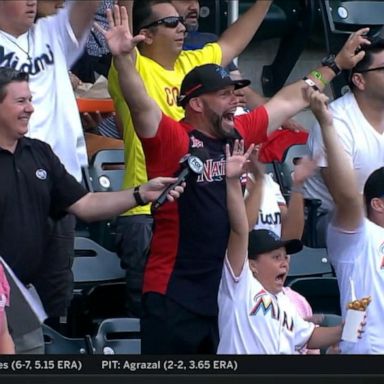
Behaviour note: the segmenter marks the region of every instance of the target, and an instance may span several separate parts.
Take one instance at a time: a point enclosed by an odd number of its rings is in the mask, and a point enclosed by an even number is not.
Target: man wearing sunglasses
[[[144,82],[148,92],[156,101],[164,113],[178,120],[184,116],[184,110],[176,104],[181,82],[185,74],[198,65],[209,63],[226,65],[243,50],[256,32],[269,8],[271,1],[259,0],[229,28],[220,38],[218,43],[210,44],[198,51],[183,51],[183,47],[186,30],[182,19],[170,1],[166,0],[135,0],[127,8],[133,19],[133,35],[140,33],[146,37],[139,45],[134,55],[135,66]],[[127,307],[130,315],[141,316],[141,291],[143,270],[152,233],[152,218],[149,205],[135,208],[117,219],[117,250],[127,274]],[[134,186],[147,179],[145,159],[141,144],[134,130],[130,113],[119,84],[118,73],[113,65],[108,75],[109,90],[116,107],[117,119],[121,121],[125,146],[126,166],[123,188]]]
[[[180,15],[184,18],[184,24],[186,28],[186,33],[183,48],[185,50],[194,50],[203,48],[206,44],[216,42],[220,37],[214,33],[204,32],[199,30],[200,4],[199,0],[172,0],[172,4]],[[263,96],[259,95],[249,87],[245,87],[241,92],[246,93],[243,99],[247,104],[247,108],[252,109],[257,106],[264,103],[266,101]],[[236,76],[238,79],[242,77],[235,63],[231,61],[226,68],[231,75],[231,77]]]
[[[180,160],[189,152],[200,150],[206,152],[208,158],[204,163],[203,173],[196,178],[189,177],[184,195],[177,205],[164,204],[155,211],[155,229],[148,261],[146,265],[144,283],[144,313],[142,319],[142,352],[146,354],[167,354],[216,353],[218,338],[217,315],[217,296],[229,234],[229,222],[226,203],[225,164],[225,146],[243,138],[247,148],[254,143],[260,143],[288,117],[297,113],[309,104],[304,92],[308,87],[323,89],[324,83],[336,76],[332,69],[323,65],[303,79],[284,88],[265,104],[247,114],[234,117],[237,102],[234,91],[250,84],[248,80],[232,80],[224,68],[214,63],[197,66],[183,78],[177,104],[185,110],[185,118],[180,121],[165,115],[155,100],[151,98],[140,75],[135,67],[136,45],[149,38],[144,31],[133,37],[130,32],[128,18],[125,8],[114,7],[113,15],[108,12],[109,30],[98,29],[104,34],[114,60],[125,99],[131,110],[135,129],[139,136],[145,152],[148,174],[152,176],[160,172],[173,175],[180,172]],[[368,31],[366,27],[352,34],[336,58],[337,65],[345,69],[351,68],[363,57],[363,53],[355,53],[356,48],[363,43],[370,43],[362,35]],[[322,83],[315,75],[321,76]]]
[[[356,173],[359,190],[362,194],[364,184],[371,172],[384,164],[384,39],[378,37],[368,46],[361,46],[366,55],[350,72],[350,91],[330,104],[330,109],[333,115],[334,125],[340,140]],[[320,168],[313,177],[309,178],[305,184],[305,197],[321,199],[320,215],[317,224],[319,245],[326,245],[325,235],[327,225],[334,207],[334,202],[328,190],[329,180],[327,162],[321,137],[320,128],[318,122],[310,131],[308,143],[313,156],[317,161]]]

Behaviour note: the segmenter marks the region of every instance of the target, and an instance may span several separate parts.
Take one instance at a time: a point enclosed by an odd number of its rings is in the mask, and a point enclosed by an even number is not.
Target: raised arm
[[[132,30],[133,22],[132,18],[133,8],[133,4],[134,0],[118,0],[118,2],[117,2],[119,6],[123,6],[125,7],[127,11],[128,19],[130,30],[131,33],[133,33]]]
[[[272,0],[257,0],[251,7],[223,32],[218,41],[218,43],[221,47],[222,51],[222,61],[221,65],[225,66],[229,64],[231,60],[241,54],[249,43],[261,24],[272,3]]]
[[[118,73],[120,87],[126,102],[130,110],[134,127],[137,134],[142,137],[151,137],[155,136],[161,119],[162,113],[156,102],[148,95],[143,82],[135,67],[135,55],[136,45],[145,38],[142,34],[133,37],[130,31],[128,17],[125,7],[120,7],[115,5],[113,8],[113,14],[110,9],[106,12],[109,25],[108,32],[97,24],[94,25],[104,36],[111,52],[114,58],[114,63]]]
[[[94,19],[94,16],[101,2],[100,0],[77,0],[75,1],[71,0],[67,2],[69,2],[71,7],[70,10],[70,23],[72,28],[75,35],[78,40],[82,38],[85,33],[89,33]]]
[[[249,159],[250,160],[248,165],[249,171],[246,189],[245,205],[247,217],[248,221],[249,231],[252,230],[258,221],[260,208],[263,196],[263,187],[265,178],[264,176],[265,168],[263,164],[258,161],[259,148],[255,147],[250,156]]]
[[[68,209],[69,212],[75,215],[83,220],[88,222],[110,218],[118,215],[138,205],[139,201],[143,206],[155,200],[167,187],[175,182],[178,178],[162,177],[158,177],[140,186],[137,192],[139,197],[135,197],[133,188],[115,192],[103,192],[89,193],[73,204]],[[177,198],[184,191],[184,185],[178,186],[171,190],[167,196],[168,200],[172,201]]]
[[[306,95],[306,91],[310,86],[302,79],[283,88],[265,104],[269,117],[269,121],[268,132],[269,134],[282,125],[284,121],[296,114],[309,105],[309,101]],[[335,60],[337,65],[340,69],[351,69],[364,57],[365,53],[364,51],[357,52],[358,47],[364,44],[370,44],[370,41],[364,36],[369,30],[369,28],[363,28],[350,35],[343,47],[337,55]],[[326,86],[335,76],[334,71],[325,65],[316,69],[306,76],[308,78],[315,83],[315,85],[321,92]]]
[[[281,212],[282,222],[282,229],[281,238],[285,240],[288,239],[301,239],[303,235],[305,218],[304,220],[304,204],[302,188],[306,179],[313,175],[316,166],[315,162],[307,157],[303,157],[295,167],[291,192],[288,204],[288,208],[284,207]]]
[[[226,175],[227,197],[227,205],[231,230],[228,244],[227,255],[232,270],[235,276],[239,276],[241,272],[247,255],[248,239],[248,221],[240,181],[240,177],[245,171],[245,164],[253,148],[253,144],[244,155],[244,142],[236,140],[234,144],[232,155],[230,152],[229,145],[226,146]]]
[[[364,215],[363,201],[358,189],[355,173],[350,159],[345,152],[334,129],[332,115],[327,106],[328,97],[320,92],[312,92],[310,96],[310,106],[320,125],[328,163],[328,185],[329,191],[335,203],[335,214],[333,219],[336,226],[340,227],[346,230],[354,230],[360,223]]]

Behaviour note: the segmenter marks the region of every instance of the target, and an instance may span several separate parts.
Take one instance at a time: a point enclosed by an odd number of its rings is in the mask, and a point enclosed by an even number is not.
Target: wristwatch
[[[148,204],[149,203],[145,203],[140,194],[140,189],[139,191],[140,185],[139,185],[135,187],[133,191],[133,196],[138,206],[144,206]]]
[[[341,73],[341,69],[338,66],[335,61],[335,55],[333,54],[329,54],[329,55],[323,58],[321,62],[321,64],[330,68],[331,69],[332,69],[336,76],[340,74]]]

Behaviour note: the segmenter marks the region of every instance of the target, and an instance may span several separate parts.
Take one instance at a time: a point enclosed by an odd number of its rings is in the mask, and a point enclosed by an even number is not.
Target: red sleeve
[[[280,129],[273,132],[262,145],[259,154],[259,160],[265,163],[275,161],[281,162],[287,149],[291,146],[297,144],[306,144],[308,137],[308,133],[303,131],[296,132],[291,130],[284,129]]]
[[[189,144],[189,138],[184,127],[178,122],[163,114],[156,135],[151,138],[140,138],[143,148],[146,160],[146,165],[149,179],[160,176],[173,176],[179,168],[179,160],[188,152]]]
[[[267,131],[269,120],[267,111],[264,106],[261,106],[256,108],[250,112],[236,117],[235,120],[235,126],[239,133],[244,139],[246,149],[253,143],[257,144],[261,143],[265,141],[267,137]]]

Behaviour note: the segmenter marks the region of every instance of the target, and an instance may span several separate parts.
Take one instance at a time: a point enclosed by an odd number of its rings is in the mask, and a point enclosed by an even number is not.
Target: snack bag
[[[371,297],[370,296],[360,299],[356,299],[348,303],[348,307],[341,339],[345,341],[355,342],[358,340],[359,330],[361,328],[361,324],[364,320],[366,314],[366,310],[371,301]]]

